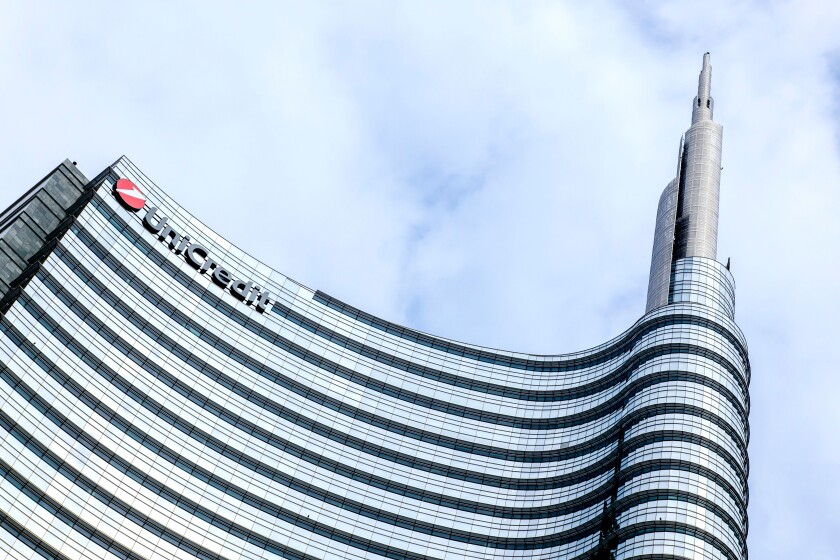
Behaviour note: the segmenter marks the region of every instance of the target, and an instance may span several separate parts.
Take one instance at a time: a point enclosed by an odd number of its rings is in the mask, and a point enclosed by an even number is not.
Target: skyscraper
[[[665,189],[658,208],[646,313],[624,333],[593,349],[566,355],[534,355],[494,350],[432,336],[382,320],[292,280],[231,245],[179,205],[124,156],[90,181],[66,160],[0,216],[0,549],[12,558],[339,558],[417,560],[425,558],[642,559],[746,559],[749,372],[746,341],[734,321],[734,282],[728,268],[715,260],[722,128],[712,120],[711,67],[705,55],[690,126],[681,143],[676,177]]]

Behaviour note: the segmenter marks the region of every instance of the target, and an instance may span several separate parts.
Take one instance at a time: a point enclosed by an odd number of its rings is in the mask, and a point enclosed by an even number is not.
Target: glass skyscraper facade
[[[748,346],[734,321],[734,281],[727,267],[715,260],[722,128],[712,120],[711,67],[705,56],[690,128],[680,145],[677,176],[665,189],[658,209],[646,313],[626,332],[591,350],[561,355],[534,355],[494,350],[444,339],[392,324],[302,285],[249,256],[186,211],[124,157],[90,180],[65,161],[0,216],[0,548],[8,558],[100,558],[477,559],[683,559],[738,560],[746,558],[749,382]]]

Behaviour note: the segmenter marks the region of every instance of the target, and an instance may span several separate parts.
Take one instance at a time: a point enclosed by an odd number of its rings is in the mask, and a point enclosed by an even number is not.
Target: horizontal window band
[[[464,469],[448,468],[423,459],[411,464],[412,457],[404,457],[408,467],[427,467],[431,473],[446,475],[461,475],[452,477],[480,484],[505,482],[496,486],[519,490],[531,490],[561,487],[565,485],[582,482],[613,469],[615,460],[613,452],[610,457],[603,458],[585,472],[543,479],[524,479],[504,478],[485,475]],[[182,420],[99,361],[92,361],[87,353],[79,355],[91,368],[134,400],[168,423],[203,444],[220,453],[225,453],[227,446]],[[302,447],[290,443],[270,432],[254,425],[242,426],[245,422],[241,420],[233,425],[244,432],[270,444],[281,451],[359,481],[385,489],[394,489],[395,485],[385,479],[346,467],[337,461],[324,458]],[[3,320],[3,326],[8,336],[48,373],[91,408],[97,411],[98,401],[90,397],[75,381],[62,372],[16,330]],[[228,457],[255,470],[266,468],[262,464],[234,449],[233,454]],[[647,441],[658,441],[662,438],[659,431],[633,438],[629,445],[643,445]],[[440,495],[429,493],[421,494],[407,486],[400,485],[396,488],[421,499],[432,497],[438,502]],[[687,435],[691,442],[707,446],[718,445],[692,435]],[[229,422],[235,415],[223,410],[215,410],[217,414]],[[475,504],[468,502],[459,502],[458,506],[467,503],[472,510]],[[200,406],[207,409],[206,403],[193,400]],[[271,475],[273,471],[262,470],[263,474]],[[56,325],[52,325],[58,332],[62,329]]]
[[[40,556],[48,560],[72,560],[64,555],[31,532],[4,511],[0,510],[0,527],[17,540],[24,543],[28,547]]]
[[[648,554],[627,556],[626,558],[629,560],[686,560],[686,556],[682,555],[678,556],[671,554],[663,554],[655,553],[653,554]],[[675,544],[678,546],[682,546],[682,542],[678,540]]]
[[[384,393],[410,403],[457,416],[490,423],[525,429],[552,429],[576,426],[593,421],[621,409],[626,401],[639,391],[657,383],[682,380],[704,385],[717,391],[735,407],[746,431],[747,421],[745,408],[726,387],[704,375],[692,372],[666,371],[648,375],[632,382],[607,401],[589,410],[562,417],[545,419],[530,419],[482,411],[411,393],[394,395],[390,392]],[[346,404],[340,400],[313,390],[311,386],[294,380],[246,354],[181,314],[177,312],[172,318],[206,343],[270,381],[309,400],[337,411],[347,416],[381,426],[374,415]],[[187,349],[179,345],[144,318],[131,306],[121,300],[63,247],[55,251],[59,258],[93,290],[98,291],[102,299],[136,327],[164,345],[169,351],[190,363],[201,362]],[[81,306],[47,271],[41,270],[38,274],[54,294],[61,296],[68,307]],[[320,367],[349,379],[357,372],[318,357]],[[157,297],[150,289],[144,288],[141,294]],[[82,307],[87,322],[93,321],[87,309]],[[132,280],[131,284],[137,289],[138,282]],[[738,437],[741,442],[746,446],[746,441]],[[103,328],[97,323],[96,330]],[[625,375],[632,375],[632,370]]]
[[[106,449],[90,436],[80,439],[84,432],[57,412],[51,420],[97,455],[144,487],[188,512],[220,528],[238,528],[246,534],[250,532],[214,514],[210,510],[175,492]],[[503,538],[478,535],[454,529],[435,529],[427,523],[404,518],[397,526],[437,537],[491,548],[515,550],[532,550],[567,544],[593,533],[600,524],[600,519],[596,518],[574,529],[553,535],[530,538]],[[130,513],[131,507],[103,491],[89,479],[62,461],[45,446],[11,420],[6,413],[0,410],[0,425],[28,448],[67,478],[107,505],[117,504],[116,511],[136,521]],[[303,516],[289,512],[223,481],[205,470],[206,483],[222,490],[234,489],[231,494],[256,509],[302,528],[308,529],[319,535],[332,538],[332,534],[343,534],[351,543],[341,538],[340,542],[368,550],[370,545],[361,546],[352,540],[364,540],[315,522],[303,521]],[[634,496],[619,501],[616,505],[617,514],[629,507],[657,499],[661,500],[665,495],[661,493],[644,497]],[[671,491],[666,498],[706,505],[701,498],[685,493]],[[391,553],[390,558],[416,558],[417,555],[402,556],[398,553]],[[4,469],[5,464],[0,461],[0,472],[5,475]],[[28,387],[29,396],[38,397]],[[238,531],[231,533],[242,538]]]
[[[124,560],[145,560],[128,548],[97,529],[76,515],[39,489],[0,458],[0,475],[25,494],[28,498],[75,531],[91,542]],[[160,538],[193,554],[203,560],[224,560],[223,558],[208,551],[182,537],[168,531],[160,524],[141,515],[127,507],[123,502],[102,491],[87,479],[81,479],[85,489],[106,505],[113,508],[124,516],[139,524]],[[65,471],[61,474],[78,484],[72,477],[75,473]]]
[[[658,501],[676,501],[700,506],[711,511],[721,519],[732,532],[741,547],[746,547],[746,533],[744,528],[724,509],[717,505],[714,501],[690,492],[672,489],[650,489],[645,491],[634,492],[616,501],[614,508],[616,517],[617,516],[635,506]]]
[[[202,481],[227,492],[227,483],[205,469],[182,457],[141,430],[115,411],[94,397],[54,364],[44,359],[44,366],[56,382],[63,382],[69,392],[119,430],[163,459]],[[225,444],[202,430],[181,421],[177,427],[184,433],[229,459],[273,481],[316,499],[359,513],[366,509],[367,516],[376,519],[384,519],[388,514],[381,514],[375,509],[331,493],[314,485],[300,481],[285,472],[267,466]],[[76,426],[60,412],[48,403],[5,366],[0,365],[0,377],[43,415],[90,450],[100,453],[98,441]],[[469,513],[481,513],[491,515],[498,509],[519,510],[522,515],[510,516],[517,519],[537,519],[552,516],[544,514],[552,510],[563,510],[556,506],[529,508],[497,508],[475,504],[482,507],[471,508]],[[609,483],[600,488],[594,496],[587,495],[586,507],[603,502],[613,485]],[[577,505],[569,511],[560,511],[557,515],[576,512],[585,508]],[[115,459],[113,453],[108,452],[100,457],[110,462]],[[229,494],[240,499],[243,491],[237,490]],[[4,421],[10,426],[13,422],[10,418]],[[4,412],[0,409],[0,418],[5,418]]]
[[[389,455],[382,451],[378,456],[391,460],[397,464],[443,476],[476,484],[512,490],[547,490],[561,488],[587,481],[595,476],[612,470],[616,457],[604,457],[590,467],[579,471],[542,479],[521,479],[488,475],[472,470],[445,466],[431,461],[402,454]],[[242,419],[234,418],[220,409],[211,406],[189,389],[185,396],[204,409],[224,414],[223,419],[233,420],[232,425],[242,431],[268,443],[283,452],[348,476],[351,472],[360,474],[364,471],[352,470],[338,462],[315,454],[303,447],[287,441]],[[181,424],[180,419],[153,401],[124,378],[85,352],[81,355],[81,359],[107,381],[166,421],[177,426]],[[39,363],[44,359],[37,349],[27,341],[20,332],[4,322],[2,329],[12,342],[26,351],[30,358]],[[71,381],[68,376],[59,381],[66,384]],[[58,339],[63,344],[67,344],[66,340]],[[191,428],[187,425],[184,429],[189,432]],[[39,321],[44,318],[34,315]]]
[[[334,504],[341,501],[340,497],[327,495],[328,493],[312,486],[298,481],[286,474],[263,466],[255,469],[265,476],[303,493]],[[204,433],[191,425],[182,429],[199,441],[240,464],[257,463],[252,459],[248,458],[238,451],[231,452],[228,446]],[[556,516],[584,509],[579,506],[572,508],[560,506],[551,506],[540,508],[508,508],[519,513],[514,518],[523,519],[535,519],[549,517],[545,514],[554,511]],[[81,388],[76,388],[72,393],[84,396],[84,402],[94,410],[104,411],[103,416],[111,422],[120,417],[100,402],[89,395]],[[147,436],[138,430],[127,421],[121,420],[117,427],[122,431],[130,435],[141,444],[148,445]],[[584,508],[603,500],[605,496],[605,490],[612,487],[609,483],[602,486],[594,496],[588,495]],[[188,462],[180,468],[189,473],[200,472],[200,468]],[[468,511],[489,515],[498,514],[498,511],[477,511],[481,509],[490,510],[486,505],[484,508],[474,507]],[[33,391],[22,395],[25,399],[38,403],[38,397]],[[712,471],[700,467],[696,471],[717,478]],[[160,455],[164,446],[157,444],[149,449]],[[626,451],[630,451],[636,447],[633,439],[626,443]],[[63,380],[65,386],[72,381],[63,373],[57,380]],[[354,511],[362,509],[367,506],[360,504],[353,506]],[[165,457],[177,456],[171,451],[166,451]],[[54,364],[48,364],[54,370],[61,372]],[[619,478],[626,478],[623,470]],[[207,483],[207,475],[200,478]],[[638,465],[634,465],[633,470],[638,472]],[[19,379],[12,382],[17,386]],[[727,483],[726,487],[732,488]]]
[[[445,340],[386,321],[351,306],[317,289],[313,299],[323,305],[357,321],[399,338],[443,352],[485,363],[500,365],[514,369],[536,369],[540,371],[538,364],[545,364],[550,362],[530,360],[497,354],[485,349],[479,349]],[[589,367],[593,360],[613,359],[617,348],[631,343],[638,338],[639,334],[632,331],[627,333],[610,347],[590,356],[568,360],[577,367],[576,361],[586,365],[582,367]],[[673,316],[675,321],[688,317],[692,319],[692,324],[708,327],[726,337],[738,351],[745,362],[748,357],[740,341],[725,328],[712,321],[690,316]]]
[[[115,497],[107,494],[79,473],[62,462],[42,444],[12,422],[5,412],[0,411],[0,424],[20,441],[67,478],[92,494],[103,503],[166,540],[183,548],[185,543],[183,539],[170,533],[162,526],[136,513],[126,504]],[[217,527],[239,529],[235,525],[215,517],[213,513],[205,509],[162,486],[155,486],[154,481],[112,453],[110,457],[111,461],[117,461],[127,469],[125,473],[173,503],[182,507],[191,505],[195,511],[189,512],[209,522],[218,521],[213,524]],[[28,494],[30,498],[47,507],[48,511],[61,518],[67,524],[79,531],[79,521],[66,513],[60,506],[31,485],[13,471],[4,463],[0,462],[0,473]],[[82,527],[80,532],[98,544],[109,549],[121,546],[99,535],[94,534],[93,528],[81,521]],[[64,419],[53,419],[58,425],[67,430],[70,435],[81,435],[82,431]],[[185,549],[201,558],[216,558],[211,554],[207,553],[192,543]],[[94,445],[93,451],[102,452],[102,446],[92,438],[88,437],[86,443]],[[125,558],[137,558],[123,549],[119,555]],[[28,394],[36,400],[41,399],[30,389],[26,388]],[[241,537],[240,531],[231,531],[231,534]],[[402,555],[386,555],[391,558],[402,558]],[[522,542],[515,549],[522,549]],[[39,405],[46,406],[42,400]]]
[[[693,381],[716,390],[736,408],[746,432],[748,428],[745,406],[723,385],[703,375],[692,372],[662,372],[636,380],[605,402],[589,410],[562,417],[543,419],[524,418],[483,411],[404,391],[365,376],[289,342],[292,354],[329,372],[392,397],[437,411],[475,420],[524,429],[553,429],[576,426],[597,420],[622,408],[627,399],[640,390],[655,383],[676,380]],[[340,400],[313,390],[311,386],[294,380],[244,353],[170,306],[171,318],[206,343],[267,379],[296,394],[348,416],[378,425],[375,415],[345,404]],[[170,352],[188,361],[197,359],[186,349],[178,345],[169,337],[152,325],[133,308],[121,300],[62,246],[56,252],[57,256],[93,290],[99,292],[102,299],[133,324],[152,338],[163,343]],[[156,306],[163,299],[134,276],[130,275],[124,278],[139,294]],[[647,360],[666,350],[661,346],[639,354],[637,362],[631,362],[622,370],[624,379]],[[64,288],[45,271],[40,271],[39,276],[57,296]],[[76,303],[72,295],[66,296],[68,308]],[[736,438],[746,447],[746,442],[740,437]],[[691,352],[699,347],[690,347],[685,349]]]
[[[619,487],[636,477],[644,474],[653,473],[665,470],[676,470],[700,475],[713,481],[725,491],[729,497],[736,503],[738,511],[746,520],[747,512],[747,503],[745,498],[728,480],[713,469],[693,462],[679,459],[653,459],[635,463],[629,466],[622,468],[619,474],[617,483]]]
[[[478,534],[463,530],[438,527],[431,523],[383,511],[335,496],[331,504],[362,516],[415,532],[439,538],[491,548],[520,550],[542,548],[555,545],[541,544],[546,541],[566,544],[580,539],[576,535],[591,534],[600,521],[596,518],[571,529],[547,536],[531,538],[509,538]],[[122,473],[155,494],[180,507],[184,497],[147,474],[119,456],[89,435],[42,399],[30,388],[19,380],[15,386],[22,396],[31,399],[34,405],[58,427],[83,446]],[[234,485],[187,460],[150,437],[141,433],[140,437],[148,441],[148,447],[166,460],[205,483],[255,509],[282,521],[310,530],[314,527],[320,527],[315,532],[323,536],[328,531],[326,524],[308,521],[302,514],[297,514]],[[5,411],[0,410],[0,426],[15,437],[18,441],[71,480],[75,480],[81,474],[76,472],[69,476],[61,470],[68,467],[42,443],[12,420]],[[14,377],[13,372],[3,371],[4,377]],[[140,431],[134,428],[135,433],[130,435],[136,440]],[[197,513],[183,508],[193,515]],[[202,511],[204,521],[207,513]],[[86,490],[90,490],[88,486],[81,486]]]
[[[655,553],[651,554],[635,555],[625,557],[629,560],[686,560],[686,556],[682,555],[679,556],[671,554],[664,554]],[[673,545],[682,547],[682,541],[676,541]],[[666,543],[664,544],[672,545],[672,543]]]
[[[410,362],[366,346],[332,331],[285,306],[278,300],[272,307],[272,311],[313,333],[340,346],[395,368],[448,384],[471,390],[520,400],[552,402],[566,400],[600,392],[603,388],[584,386],[566,389],[539,391],[510,387],[466,378]],[[97,195],[91,202],[114,228],[168,275],[219,312],[267,340],[278,334],[253,321],[217,296],[209,292],[195,282],[175,265],[167,260],[158,250],[142,238]],[[736,349],[748,370],[746,351],[725,327],[707,319],[686,314],[650,320],[639,325],[622,340],[620,350],[611,351],[593,361],[573,359],[574,365],[568,367],[541,361],[531,361],[531,366],[520,368],[530,371],[573,371],[589,368],[629,352],[640,336],[662,327],[680,324],[691,324],[708,328],[725,337]],[[114,270],[120,263],[109,254],[84,227],[74,224],[74,230],[95,254]],[[724,365],[733,375],[746,394],[748,381],[727,361]],[[511,357],[499,356],[510,361]]]
[[[237,537],[250,541],[254,537],[270,542],[262,537],[218,516],[210,510],[179,494],[107,450],[92,437],[79,439],[83,431],[53,410],[55,417],[50,419],[93,452],[151,492],[210,524],[227,530]],[[601,521],[596,518],[567,531],[541,537],[508,538],[479,535],[462,530],[435,528],[431,524],[403,517],[395,526],[441,538],[489,548],[513,550],[535,550],[574,542],[596,531]],[[371,550],[390,558],[419,559],[421,555],[400,551],[385,551],[393,548],[360,538],[291,512],[226,483],[214,475],[208,483],[218,488],[235,489],[233,495],[239,494],[239,498],[245,503],[288,523],[322,536],[365,550]],[[90,479],[63,461],[43,444],[11,420],[5,412],[0,409],[0,425],[36,455],[72,482],[110,507],[133,521],[137,521],[137,517],[131,515],[132,509],[118,498],[102,490]],[[1,468],[4,464],[0,459],[0,472],[5,475]],[[37,396],[29,388],[28,393]]]
[[[379,417],[374,417],[379,423],[378,427],[399,435],[457,451],[501,460],[528,463],[550,462],[584,456],[615,441],[622,425],[627,428],[637,421],[655,415],[655,411],[684,413],[699,416],[712,422],[731,434],[743,450],[745,444],[725,420],[699,406],[663,403],[634,411],[610,428],[586,442],[573,446],[534,451],[520,451],[463,441],[452,437],[423,431]],[[408,464],[404,455],[345,432],[325,425],[262,396],[219,370],[194,357],[191,353],[181,349],[185,354],[174,354],[209,378],[256,405],[286,420],[323,437],[369,454]],[[63,288],[49,278],[44,271],[42,279],[71,310],[90,325],[111,347],[116,348],[139,366],[185,397],[234,425],[241,423],[247,426],[246,431],[252,432],[259,429],[256,425],[237,416],[211,401],[136,350],[85,309]],[[79,357],[91,360],[97,365],[91,367],[96,371],[108,368],[97,358],[90,356],[86,348],[72,337],[50,316],[25,293],[18,302]],[[411,463],[418,461],[412,457],[407,460]]]
[[[90,479],[63,461],[43,444],[16,424],[4,411],[0,410],[0,425],[35,454],[70,481],[125,517],[182,549],[187,542],[187,550],[200,558],[218,557],[173,534],[163,526],[138,513],[117,497],[103,490]],[[141,485],[175,505],[211,524],[249,542],[256,536],[257,544],[276,552],[276,543],[249,531],[216,515],[212,511],[173,491],[106,449],[91,436],[80,438],[85,432],[54,411],[51,420],[82,444]],[[597,518],[576,529],[545,537],[504,539],[488,537],[492,542],[491,547],[519,550],[531,550],[575,542],[598,527],[601,521]],[[0,459],[0,474],[53,514],[72,527],[77,528],[77,523],[81,523],[87,537],[93,531],[92,527],[75,519],[69,519],[66,510],[23,478]],[[317,522],[303,521],[302,516],[288,512],[254,496],[249,500],[244,501],[256,509],[261,505],[283,520],[306,529],[316,528],[313,532],[322,536],[340,535],[342,543],[356,546],[367,539],[360,539],[342,531],[328,528]],[[618,514],[630,507],[656,499],[661,500],[665,495],[660,492],[641,497],[633,496],[620,500],[614,508]],[[707,506],[699,497],[685,493],[670,491],[666,497]],[[445,530],[453,535],[453,539],[479,545],[462,531]],[[106,538],[91,538],[108,549],[122,546]],[[390,551],[389,558],[422,558],[416,554]],[[21,382],[26,393],[39,400],[39,407],[52,408]],[[130,551],[121,550],[126,558],[136,558]],[[572,531],[581,536],[567,541]],[[513,546],[500,546],[505,540]],[[372,550],[369,544],[360,548]],[[409,529],[421,528],[418,523]],[[708,536],[699,531],[701,538]],[[434,536],[447,537],[439,534]]]
[[[19,428],[11,427],[10,433],[42,460],[68,480],[112,510],[163,540],[192,555],[203,560],[225,560],[223,556],[216,554],[167,528],[162,524],[144,515],[124,501],[102,488],[88,477],[61,459],[44,445]],[[147,476],[142,476],[143,486],[152,491],[157,488],[157,494],[190,514],[200,518],[205,522],[251,544],[291,560],[317,560],[314,556],[307,555],[222,518],[189,498],[175,493]],[[98,531],[47,495],[0,459],[0,476],[11,482],[35,502],[92,541],[109,551],[127,560],[144,560],[123,545]],[[426,556],[394,549],[386,545],[378,547],[382,555],[395,560],[426,560]],[[0,410],[0,419],[9,418]],[[374,551],[375,545],[366,550]]]
[[[729,560],[740,560],[741,556],[730,549],[728,545],[711,533],[684,523],[671,521],[648,521],[646,522],[638,523],[619,529],[617,536],[619,544],[635,537],[653,533],[671,533],[687,535],[697,538],[711,545]],[[643,557],[632,556],[627,559],[638,560]],[[652,559],[658,557],[653,554]],[[686,557],[678,557],[682,560]]]
[[[645,433],[625,440],[622,445],[622,458],[633,451],[653,443],[666,442],[679,442],[695,444],[711,451],[731,467],[743,486],[747,486],[748,467],[739,463],[738,458],[732,456],[727,449],[711,439],[693,433],[674,430],[658,430],[654,432]],[[650,416],[656,416],[657,412],[651,411]]]
[[[211,412],[240,430],[270,444],[281,451],[304,457],[311,454],[301,446],[293,446],[272,432],[264,429],[225,410],[160,368],[154,368],[147,359],[138,364],[194,403]],[[360,444],[360,451],[409,467],[452,478],[488,485],[504,481],[504,487],[525,488],[545,484],[544,481],[510,479],[484,475],[474,470],[445,466],[426,459],[394,451],[356,439],[349,440]],[[32,309],[36,304],[26,296],[23,300],[25,307],[67,347],[86,362],[97,373],[139,402],[144,403],[147,396],[99,360],[92,356],[59,326],[42,313]],[[638,410],[624,420],[626,427],[646,418],[655,416],[660,412],[689,412],[664,403]],[[719,445],[704,438],[698,439],[690,434],[685,434],[690,441],[727,454],[722,456],[742,479],[747,478],[744,469]],[[331,430],[325,434],[343,445],[349,436],[340,431]],[[622,427],[617,425],[604,444],[609,445],[616,442]],[[660,432],[652,432],[641,436],[633,441],[656,441]],[[691,411],[700,416],[709,417],[711,413],[693,406]],[[601,473],[608,469],[608,463],[602,459],[599,463]],[[573,479],[575,473],[569,473],[568,477],[557,477],[566,480]]]

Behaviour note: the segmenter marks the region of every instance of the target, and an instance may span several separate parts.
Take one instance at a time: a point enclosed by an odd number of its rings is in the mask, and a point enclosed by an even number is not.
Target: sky
[[[752,559],[840,559],[840,366],[835,352],[840,345],[840,135],[840,3],[832,1],[578,2],[278,2],[0,2],[0,208],[4,208],[67,157],[91,178],[124,153],[178,202],[232,242],[293,279],[383,318],[438,335],[497,348],[548,354],[582,350],[621,334],[643,314],[656,207],[660,192],[675,173],[680,135],[688,128],[703,52],[711,51],[716,120],[725,127],[718,260],[730,258],[738,288],[736,319],[749,340],[751,357],[750,550]]]

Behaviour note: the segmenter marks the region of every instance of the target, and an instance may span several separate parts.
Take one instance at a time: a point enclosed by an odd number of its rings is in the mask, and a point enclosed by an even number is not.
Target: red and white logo
[[[128,207],[136,211],[142,209],[146,202],[145,196],[133,182],[127,179],[119,179],[115,186],[115,191],[121,201]]]

